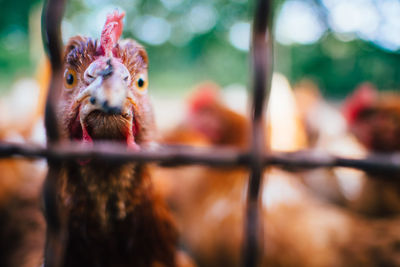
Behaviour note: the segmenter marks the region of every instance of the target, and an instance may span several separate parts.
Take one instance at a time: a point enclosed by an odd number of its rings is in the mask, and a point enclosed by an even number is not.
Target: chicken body
[[[71,163],[64,166],[65,171],[61,177],[65,190],[61,192],[61,198],[64,202],[63,208],[68,209],[68,240],[66,249],[65,266],[157,266],[154,264],[161,264],[161,266],[175,266],[175,258],[177,234],[173,222],[161,200],[154,196],[150,179],[144,167],[136,164],[128,164],[121,166],[109,165],[104,162],[92,162],[83,168],[76,163]]]
[[[58,179],[57,192],[61,214],[65,214],[67,238],[65,245],[64,267],[95,266],[136,266],[140,267],[157,266],[177,266],[177,234],[174,223],[163,202],[153,191],[151,181],[145,165],[137,163],[125,163],[93,160],[87,161],[69,161],[61,163],[61,170]],[[58,107],[58,115],[63,140],[74,140],[85,145],[100,144],[105,141],[113,141],[120,144],[122,149],[139,150],[152,141],[153,121],[152,109],[147,92],[147,73],[148,59],[144,48],[132,40],[117,41],[122,32],[122,19],[124,15],[116,12],[108,16],[99,42],[86,37],[78,36],[71,38],[66,47],[64,60],[65,64],[64,87]]]

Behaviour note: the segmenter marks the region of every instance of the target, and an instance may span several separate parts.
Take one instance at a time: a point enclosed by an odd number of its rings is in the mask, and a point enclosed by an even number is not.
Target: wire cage
[[[264,167],[273,166],[287,167],[303,169],[325,167],[348,167],[367,171],[371,170],[387,172],[395,172],[400,171],[400,156],[396,154],[384,155],[371,155],[363,159],[353,159],[334,156],[318,152],[302,151],[287,153],[272,153],[264,149],[264,116],[270,92],[273,59],[272,48],[273,39],[271,35],[272,9],[272,0],[256,0],[253,24],[251,62],[251,118],[252,122],[251,127],[252,132],[250,145],[247,151],[217,149],[213,148],[200,150],[188,147],[167,146],[155,151],[126,151],[116,144],[108,143],[86,148],[73,144],[59,143],[59,135],[55,113],[55,102],[62,85],[62,60],[60,26],[66,2],[65,0],[47,0],[43,9],[42,24],[42,31],[44,44],[51,62],[52,72],[50,85],[45,112],[45,124],[48,143],[47,148],[12,144],[0,143],[0,159],[17,155],[30,158],[47,158],[49,169],[44,188],[44,194],[45,206],[48,216],[47,220],[48,224],[47,234],[51,249],[45,256],[50,266],[54,267],[59,266],[62,261],[63,243],[66,234],[62,231],[63,216],[57,208],[55,187],[61,160],[93,158],[114,161],[155,162],[164,166],[172,166],[194,164],[201,164],[211,166],[247,166],[250,171],[245,218],[245,236],[243,246],[243,256],[242,265],[247,267],[256,266],[261,252],[259,245],[263,237],[260,232],[264,223],[260,214],[260,186],[262,182]]]

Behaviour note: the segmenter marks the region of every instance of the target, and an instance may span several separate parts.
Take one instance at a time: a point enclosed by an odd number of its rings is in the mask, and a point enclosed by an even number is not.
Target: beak
[[[104,80],[104,78],[100,76],[96,78],[94,82],[96,86],[91,94],[89,99],[90,103],[95,109],[100,110],[108,114],[121,114],[123,105],[125,100],[127,96],[127,88],[125,84],[120,81],[122,80],[114,76]]]
[[[130,74],[124,65],[118,61],[111,58],[105,61],[103,60],[97,60],[90,65],[85,72],[84,77],[87,82],[90,83],[88,87],[78,95],[78,100],[82,100],[85,98],[89,98],[89,103],[87,103],[88,107],[86,107],[87,111],[98,110],[102,111],[107,114],[121,114],[128,95],[128,85],[130,81]]]

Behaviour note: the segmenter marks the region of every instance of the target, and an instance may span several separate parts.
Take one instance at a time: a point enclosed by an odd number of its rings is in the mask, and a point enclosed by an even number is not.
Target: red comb
[[[195,91],[189,98],[189,108],[191,112],[196,112],[205,107],[214,104],[218,102],[219,94],[218,89],[220,88],[214,83],[210,82],[206,82],[201,84],[200,84]]]
[[[378,93],[376,89],[372,84],[368,83],[362,83],[354,92],[345,102],[343,108],[343,113],[349,124],[351,124],[355,121],[362,110],[370,106],[375,102],[378,97]]]
[[[102,51],[105,55],[108,55],[112,53],[112,50],[117,43],[122,33],[123,28],[123,24],[122,20],[125,16],[125,12],[122,11],[120,14],[118,10],[115,10],[115,11],[107,16],[107,19],[102,31],[101,35],[100,44]]]

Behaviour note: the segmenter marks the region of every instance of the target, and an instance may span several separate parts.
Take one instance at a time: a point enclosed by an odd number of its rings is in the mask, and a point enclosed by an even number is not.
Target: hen
[[[248,142],[248,132],[249,123],[245,118],[225,106],[221,99],[220,91],[218,85],[211,82],[205,82],[198,85],[193,93],[189,97],[187,101],[188,103],[187,112],[185,120],[172,131],[164,135],[161,141],[170,144],[182,144],[186,143],[191,144],[196,144],[200,146],[214,145],[223,146],[238,146],[241,148],[245,148]]]
[[[296,103],[299,109],[302,120],[305,126],[308,145],[308,149],[330,153],[337,156],[348,157],[364,157],[366,152],[353,136],[348,132],[345,118],[335,104],[324,99],[317,85],[313,82],[309,80],[302,80],[294,86],[294,93],[296,97]],[[340,205],[346,205],[348,200],[357,194],[357,187],[362,172],[357,170],[340,168],[323,168],[318,169],[301,171],[301,178],[305,185],[315,193],[322,199]]]
[[[182,232],[183,243],[187,245],[199,264],[203,266],[238,266],[240,261],[240,255],[243,233],[246,183],[248,176],[248,171],[244,167],[226,168],[216,168],[195,166],[172,169],[158,169],[155,174],[156,182],[169,189],[163,191],[169,203],[172,207]],[[248,145],[250,124],[247,118],[227,107],[222,98],[221,92],[216,84],[207,82],[199,85],[188,101],[188,113],[186,119],[175,129],[164,136],[163,142],[171,144],[199,145],[204,146],[217,146],[225,148],[233,148],[246,149]],[[291,111],[287,108],[282,115],[281,108],[274,105],[269,111],[275,124],[279,119],[278,115],[285,117],[286,133],[280,134],[268,127],[276,149],[289,150],[289,144],[296,148],[302,144],[302,137],[297,135],[298,121],[290,117]],[[275,76],[275,84],[281,91],[272,93],[273,100],[282,103],[292,103],[289,91],[285,90],[285,84],[280,76]],[[291,141],[280,146],[285,137],[293,137]],[[282,172],[274,172],[287,177]],[[245,103],[245,99],[241,98],[240,101]]]
[[[197,263],[201,266],[235,266],[238,261],[237,257],[231,255],[232,250],[239,253],[242,239],[241,228],[243,224],[243,206],[242,197],[246,179],[246,170],[242,168],[214,168],[199,166],[188,166],[177,168],[154,168],[153,172],[157,190],[161,190],[173,210],[173,214],[177,219],[183,242],[194,255]],[[188,109],[186,119],[174,129],[163,136],[161,143],[180,145],[191,145],[203,147],[219,146],[245,149],[248,141],[249,122],[245,117],[226,107],[221,100],[220,90],[216,84],[207,82],[199,85],[188,99]]]
[[[67,161],[62,163],[62,168],[58,179],[57,192],[61,213],[67,215],[68,220],[66,224],[68,236],[65,245],[65,258],[63,266],[178,266],[181,258],[177,253],[177,232],[173,221],[161,199],[155,194],[146,165],[137,163],[123,163],[93,160],[87,161]],[[77,141],[87,145],[98,144],[104,141],[114,141],[132,150],[140,150],[152,141],[154,128],[152,110],[147,91],[147,78],[148,58],[145,49],[135,41],[127,39],[118,41],[122,31],[124,14],[116,11],[108,16],[99,42],[90,38],[81,36],[72,37],[66,46],[64,54],[65,73],[64,78],[64,86],[57,110],[63,140]]]
[[[344,103],[343,111],[348,123],[350,130],[356,137],[362,145],[364,145],[369,151],[377,153],[386,152],[400,151],[400,140],[397,138],[400,133],[400,125],[399,121],[400,115],[400,96],[393,93],[381,93],[380,95],[373,85],[367,83],[361,85]]]
[[[358,141],[368,152],[375,153],[390,153],[399,152],[400,148],[400,143],[399,138],[400,132],[400,95],[393,93],[379,93],[372,84],[365,83],[360,86],[351,96],[347,98],[344,104],[343,111],[348,123],[350,132],[355,136]],[[369,215],[378,216],[388,216],[400,213],[400,185],[394,178],[399,176],[395,173],[388,173],[368,172],[361,185],[360,192],[356,198],[350,202],[349,206],[356,210]],[[384,179],[389,177],[392,179]]]
[[[362,266],[395,266],[399,264],[398,253],[394,247],[400,239],[399,224],[400,218],[396,217],[387,220],[377,219],[366,219],[347,210],[322,201],[316,197],[299,181],[298,176],[273,168],[267,172],[262,198],[264,222],[264,257],[260,260],[263,266]],[[157,176],[174,182],[166,196],[173,209],[182,233],[183,242],[201,266],[239,266],[243,233],[246,181],[249,173],[243,168],[217,168],[195,166],[173,169],[160,169],[156,171]],[[208,90],[198,92],[190,99],[189,118],[165,137],[165,142],[180,143],[177,136],[183,137],[181,143],[188,144],[215,145],[223,143],[225,146],[242,147],[242,140],[248,137],[247,119],[227,108],[215,92],[211,94]],[[203,122],[216,120],[216,125],[235,125],[231,127],[215,127],[218,131],[203,131],[199,125],[207,125],[199,122],[191,123],[197,115]],[[224,131],[232,132],[239,131],[245,136],[230,139],[230,142],[223,142],[214,137],[228,135]],[[285,132],[281,132],[281,137],[296,138]],[[236,114],[233,116],[224,116],[224,114]],[[187,134],[193,132],[197,134]]]

